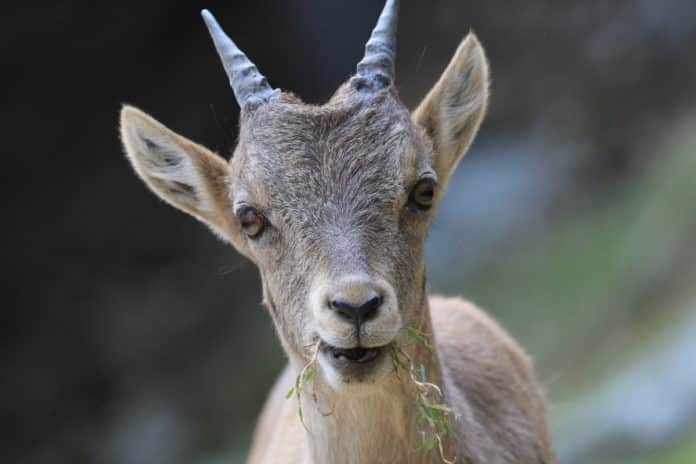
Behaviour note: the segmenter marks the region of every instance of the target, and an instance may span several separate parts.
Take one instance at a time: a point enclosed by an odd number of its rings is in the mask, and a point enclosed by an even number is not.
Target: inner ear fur
[[[175,133],[145,113],[131,106],[124,106],[121,111],[120,124],[121,139],[127,156],[136,173],[155,194],[168,203],[206,223],[212,230],[225,239],[230,240],[235,231],[232,215],[228,181],[228,167],[226,162],[206,148]]]
[[[423,128],[433,141],[435,152],[435,169],[439,180],[444,183],[469,147],[477,132],[485,113],[489,94],[489,71],[485,53],[477,38],[473,33],[469,33],[462,41],[450,62],[439,79],[413,113],[412,117],[415,123]]]

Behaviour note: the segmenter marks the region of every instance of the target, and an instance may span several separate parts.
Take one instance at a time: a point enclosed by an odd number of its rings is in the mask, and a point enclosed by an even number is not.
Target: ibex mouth
[[[332,347],[328,347],[328,350],[333,358],[337,360],[342,360],[350,362],[365,363],[372,361],[378,356],[380,348],[366,348],[360,347],[356,348],[346,349]]]
[[[347,348],[341,348],[325,345],[322,351],[325,358],[332,367],[346,375],[350,375],[360,373],[366,373],[365,369],[371,368],[381,356],[384,347],[367,348],[363,347]]]

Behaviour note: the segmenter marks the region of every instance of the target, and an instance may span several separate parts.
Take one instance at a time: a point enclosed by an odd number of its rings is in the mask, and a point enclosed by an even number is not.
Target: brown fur
[[[461,44],[443,75],[412,116],[399,100],[393,86],[369,93],[346,82],[325,106],[306,105],[293,95],[277,92],[263,105],[242,110],[239,143],[228,165],[206,149],[174,133],[140,111],[126,106],[121,114],[121,133],[127,155],[139,177],[161,198],[201,220],[260,267],[265,301],[290,362],[272,392],[257,427],[249,463],[433,463],[441,460],[438,451],[417,449],[421,440],[412,384],[396,375],[386,355],[374,362],[372,371],[349,375],[338,371],[320,354],[315,374],[302,400],[307,431],[301,425],[295,404],[283,397],[318,341],[340,348],[379,347],[407,341],[402,329],[410,325],[434,334],[434,351],[417,346],[409,348],[411,355],[425,365],[429,380],[441,386],[447,403],[458,413],[453,434],[444,440],[444,454],[466,463],[555,463],[545,424],[543,400],[526,355],[499,326],[478,309],[459,299],[427,298],[423,244],[436,208],[424,212],[410,204],[410,191],[420,178],[437,179],[435,202],[441,197],[447,179],[472,141],[485,112],[488,95],[488,69],[484,51],[472,33]],[[338,317],[327,301],[335,291],[361,296],[366,288],[378,291],[383,298],[376,316],[358,327]],[[246,237],[235,214],[250,205],[265,216],[269,224],[259,238]]]

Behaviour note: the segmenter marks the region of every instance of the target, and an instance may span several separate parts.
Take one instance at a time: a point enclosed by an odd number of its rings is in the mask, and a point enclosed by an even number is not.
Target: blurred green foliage
[[[696,133],[696,117],[689,115],[667,128],[655,141],[645,141],[643,161],[624,182],[606,191],[582,193],[588,197],[583,203],[590,206],[550,219],[544,231],[507,253],[503,253],[480,272],[465,276],[452,273],[448,287],[451,291],[464,294],[491,311],[534,355],[543,382],[549,388],[553,415],[567,415],[575,402],[632,363],[637,363],[652,350],[669,342],[680,313],[696,308]],[[690,440],[677,440],[673,449],[666,445],[641,461],[629,451],[619,462],[692,463],[695,449]],[[573,437],[560,436],[560,440],[572,441]]]

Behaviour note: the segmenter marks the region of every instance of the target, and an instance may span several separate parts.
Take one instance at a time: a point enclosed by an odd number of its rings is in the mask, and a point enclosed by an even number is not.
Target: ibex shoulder
[[[489,446],[491,451],[503,445],[508,448],[512,461],[550,463],[556,462],[551,451],[545,423],[545,404],[544,395],[536,380],[531,359],[514,339],[492,318],[472,303],[462,299],[433,296],[430,300],[433,329],[446,383],[455,401],[466,405],[468,427],[477,429],[476,434],[489,438],[480,444],[479,456],[485,457]]]

